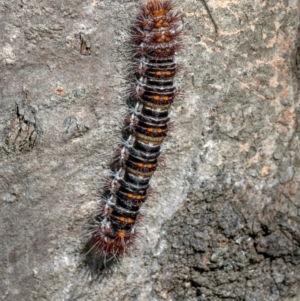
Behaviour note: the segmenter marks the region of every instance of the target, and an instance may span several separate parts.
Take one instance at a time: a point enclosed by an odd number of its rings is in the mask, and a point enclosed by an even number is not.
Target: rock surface
[[[246,0],[210,0],[206,2],[214,22],[202,1],[182,0],[178,8],[183,14],[185,50],[181,54],[185,64],[181,82],[184,98],[173,105],[172,112],[175,128],[164,143],[165,166],[154,174],[152,185],[156,193],[144,206],[145,217],[141,223],[137,249],[104,279],[92,280],[81,263],[81,252],[86,240],[84,228],[97,205],[104,178],[108,174],[123,118],[126,69],[129,63],[126,31],[135,15],[138,1],[72,1],[2,0],[0,4],[1,21],[0,50],[1,73],[0,86],[0,157],[0,217],[1,261],[0,290],[3,300],[184,300],[188,301],[251,300],[300,300],[300,197],[299,116],[300,44],[299,18],[300,4],[295,0],[250,1]]]

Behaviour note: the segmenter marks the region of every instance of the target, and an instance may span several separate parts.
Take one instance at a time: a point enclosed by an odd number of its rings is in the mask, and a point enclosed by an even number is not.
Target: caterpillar
[[[150,179],[160,163],[161,145],[171,126],[169,115],[170,108],[179,91],[174,80],[179,68],[179,65],[175,56],[182,46],[181,39],[182,30],[179,23],[180,15],[175,11],[173,1],[168,1],[153,0],[141,6],[131,29],[132,55],[132,82],[130,90],[128,113],[124,121],[125,125],[124,136],[116,155],[117,167],[110,177],[102,195],[99,209],[93,219],[90,230],[90,241],[93,248],[104,258],[117,258],[128,252],[134,244],[136,239],[136,223],[140,218],[140,208],[150,194]]]

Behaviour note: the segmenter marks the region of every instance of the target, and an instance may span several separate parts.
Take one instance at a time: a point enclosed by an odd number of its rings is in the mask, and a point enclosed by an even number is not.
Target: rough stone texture
[[[146,216],[140,226],[140,236],[136,249],[107,278],[93,282],[82,267],[80,253],[85,242],[84,227],[96,206],[103,180],[108,171],[120,128],[126,70],[126,30],[135,14],[138,1],[72,1],[2,0],[0,4],[1,43],[0,120],[1,145],[0,200],[1,273],[0,290],[3,300],[212,300],[272,300],[300,301],[300,199],[299,116],[300,43],[299,20],[300,4],[295,0],[250,1],[246,0],[208,0],[207,4],[218,27],[217,32],[202,1],[185,0],[180,2],[185,30],[183,57],[185,61],[182,83],[184,98],[173,105],[172,114],[176,127],[164,144],[165,165],[154,175],[152,185],[157,193],[143,207]]]

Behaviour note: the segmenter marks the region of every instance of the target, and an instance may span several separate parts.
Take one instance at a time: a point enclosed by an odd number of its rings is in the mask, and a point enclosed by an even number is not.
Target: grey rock
[[[211,300],[275,300],[294,301],[300,299],[300,258],[299,183],[300,179],[299,154],[299,96],[300,60],[299,1],[274,0],[268,1],[182,1],[178,5],[183,14],[184,29],[182,57],[184,65],[180,82],[185,95],[172,106],[172,118],[176,125],[164,144],[165,163],[153,177],[152,185],[156,193],[145,203],[136,249],[127,256],[106,276],[98,280],[91,277],[82,263],[87,221],[96,210],[103,183],[108,173],[122,124],[127,70],[130,63],[127,33],[139,4],[135,1],[56,1],[2,0],[0,4],[1,23],[0,48],[0,160],[0,255],[0,290],[3,300],[140,300]],[[204,4],[209,8],[217,28],[213,24]]]

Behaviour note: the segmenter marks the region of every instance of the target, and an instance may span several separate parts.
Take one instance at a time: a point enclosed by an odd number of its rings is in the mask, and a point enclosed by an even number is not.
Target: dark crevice
[[[20,102],[15,105],[14,113],[10,121],[10,126],[6,128],[6,134],[4,138],[4,148],[8,153],[12,152],[17,153],[27,152],[32,150],[36,144],[41,131],[38,125],[35,117],[36,113],[29,105],[24,103],[25,102]]]

